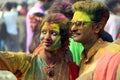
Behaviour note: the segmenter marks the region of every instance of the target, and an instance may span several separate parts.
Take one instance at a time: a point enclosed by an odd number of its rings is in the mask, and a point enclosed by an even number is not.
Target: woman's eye
[[[41,31],[42,34],[46,34],[47,32],[44,30]]]
[[[58,35],[57,32],[52,32],[50,33],[54,36]]]

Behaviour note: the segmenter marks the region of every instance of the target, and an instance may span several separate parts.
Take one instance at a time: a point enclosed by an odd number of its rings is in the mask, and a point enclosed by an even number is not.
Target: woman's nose
[[[48,40],[50,40],[51,36],[50,38],[50,33],[48,31],[46,35],[45,34],[45,39]]]

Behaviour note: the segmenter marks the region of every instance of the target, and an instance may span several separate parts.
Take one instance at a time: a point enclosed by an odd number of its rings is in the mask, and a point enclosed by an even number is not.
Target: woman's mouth
[[[51,47],[51,42],[44,42],[45,46],[49,47],[50,45]]]

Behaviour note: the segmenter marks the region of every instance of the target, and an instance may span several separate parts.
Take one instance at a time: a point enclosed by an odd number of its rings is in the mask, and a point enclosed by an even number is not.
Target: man
[[[109,11],[106,6],[102,3],[98,2],[86,1],[80,1],[73,4],[72,8],[74,12],[73,18],[72,18],[71,22],[68,23],[71,28],[72,36],[74,40],[75,41],[80,43],[84,46],[84,50],[82,54],[82,60],[80,64],[79,78],[78,76],[77,80],[119,80],[120,78],[119,73],[120,75],[120,66],[118,66],[120,63],[120,54],[117,53],[120,53],[120,45],[116,44],[115,42],[113,43],[108,42],[104,41],[100,38],[100,36],[102,33],[104,29],[104,27],[109,17]],[[118,40],[117,43],[119,43]]]
[[[15,8],[16,8],[17,5],[15,3],[15,5],[10,2],[7,2],[4,7],[3,10],[4,14],[3,15],[3,20],[6,26],[7,36],[5,42],[5,50],[8,51],[17,51],[15,52],[20,51],[21,51],[19,39],[19,31],[18,26],[16,20],[17,22],[18,13]]]

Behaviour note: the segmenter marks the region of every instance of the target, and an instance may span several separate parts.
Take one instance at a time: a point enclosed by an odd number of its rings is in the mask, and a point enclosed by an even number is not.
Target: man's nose
[[[74,24],[71,28],[71,32],[76,32],[78,30],[76,26]]]

